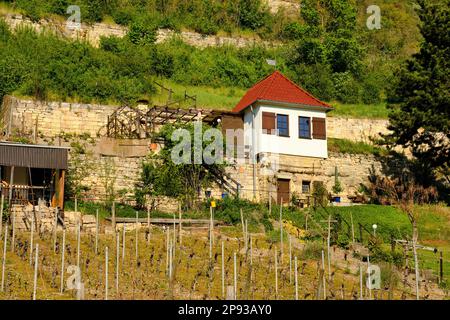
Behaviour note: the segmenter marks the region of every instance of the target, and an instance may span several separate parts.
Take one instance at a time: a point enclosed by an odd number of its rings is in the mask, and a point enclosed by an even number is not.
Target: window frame
[[[302,180],[301,185],[302,194],[311,194],[311,188],[312,182],[308,180]],[[303,188],[304,186],[308,186],[308,192],[305,192]]]
[[[299,139],[303,139],[312,140],[312,122],[311,117],[299,116],[298,119],[298,133]],[[301,124],[301,119],[306,119],[309,121],[308,126],[309,129],[308,136],[309,137],[301,136],[301,131],[302,131],[300,126]]]
[[[276,114],[276,126],[277,136],[281,137],[285,137],[289,138],[290,136],[289,118],[289,115],[285,114]],[[287,134],[281,134],[279,129],[278,122],[279,116],[287,117],[286,118],[286,128],[283,128],[283,130],[285,129],[287,130]]]

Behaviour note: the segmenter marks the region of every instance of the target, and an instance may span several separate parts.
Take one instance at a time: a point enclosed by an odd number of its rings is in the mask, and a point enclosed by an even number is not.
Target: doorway
[[[290,199],[290,180],[288,179],[278,179],[277,182],[277,203],[279,204],[283,203],[284,204],[289,203]]]

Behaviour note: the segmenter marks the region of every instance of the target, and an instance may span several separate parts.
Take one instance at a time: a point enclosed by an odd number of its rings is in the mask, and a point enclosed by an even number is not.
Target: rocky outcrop
[[[29,27],[39,32],[46,31],[53,32],[63,37],[70,39],[76,39],[88,42],[95,47],[99,46],[101,37],[109,37],[113,36],[121,38],[127,34],[128,28],[120,25],[101,23],[97,23],[90,25],[86,24],[82,24],[80,29],[71,29],[67,28],[66,23],[60,21],[45,19],[35,22],[21,15],[7,14],[0,17],[4,19],[9,26],[14,30],[22,26]],[[192,46],[203,48],[207,47],[228,45],[240,48],[255,45],[255,44],[267,46],[277,46],[281,43],[275,42],[263,41],[257,36],[252,38],[248,37],[240,37],[205,35],[199,33],[188,31],[175,32],[169,29],[161,29],[157,31],[156,43],[161,43],[175,37]]]

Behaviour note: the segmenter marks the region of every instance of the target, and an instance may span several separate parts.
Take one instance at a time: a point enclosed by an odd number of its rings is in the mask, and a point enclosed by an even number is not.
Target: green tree
[[[196,152],[202,152],[211,143],[204,140],[201,146],[196,146],[194,142],[194,124],[186,125],[165,125],[157,135],[157,138],[164,141],[164,146],[157,154],[153,153],[148,156],[147,160],[143,162],[142,167],[141,179],[136,185],[135,192],[137,201],[140,206],[144,206],[148,196],[153,205],[157,196],[166,196],[180,199],[186,208],[192,208],[196,206],[199,193],[202,188],[210,187],[214,180],[212,171],[223,171],[224,165],[219,163],[215,163],[208,166],[205,164],[206,158],[202,157],[202,164],[195,164],[194,157]],[[173,161],[172,157],[172,153],[179,144],[179,142],[172,139],[174,132],[179,129],[185,129],[189,132],[191,141],[187,153],[183,151],[183,159],[190,160],[189,163],[183,163],[179,164]],[[202,126],[202,137],[209,127],[204,124]]]
[[[391,112],[389,117],[391,134],[385,136],[385,142],[391,146],[398,145],[411,149],[413,154],[423,166],[432,170],[443,176],[450,182],[450,167],[449,163],[450,155],[450,75],[449,71],[450,51],[450,0],[434,2],[423,0],[419,0],[418,14],[421,21],[420,30],[423,37],[419,53],[415,54],[397,74],[397,81],[393,93],[390,97],[390,106]]]

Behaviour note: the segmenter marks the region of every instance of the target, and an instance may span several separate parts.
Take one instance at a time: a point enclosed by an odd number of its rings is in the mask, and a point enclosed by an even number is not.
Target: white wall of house
[[[312,138],[310,139],[299,138],[299,117],[320,118],[326,118],[326,112],[323,110],[308,110],[306,106],[304,110],[297,107],[273,106],[266,104],[260,104],[253,107],[255,115],[255,121],[254,125],[255,129],[256,155],[263,152],[270,153],[274,153],[320,158],[328,158],[327,140],[317,139]],[[289,115],[289,137],[285,137],[276,135],[264,134],[262,128],[262,112],[269,112],[277,114]],[[252,114],[251,109],[249,106],[245,111],[244,117],[245,145],[252,146],[252,136],[251,132],[252,126]]]

